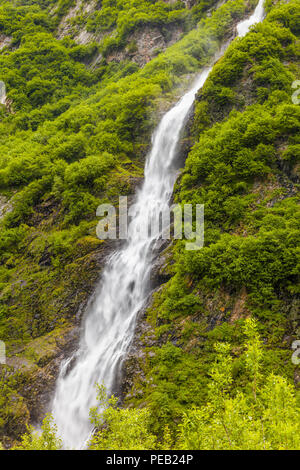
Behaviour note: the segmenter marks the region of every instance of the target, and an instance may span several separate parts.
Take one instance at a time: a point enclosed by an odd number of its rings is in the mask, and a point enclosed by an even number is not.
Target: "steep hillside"
[[[232,345],[234,356],[234,390],[244,390],[249,372],[245,368],[245,355],[243,325],[248,317],[256,318],[264,349],[263,371],[277,373],[287,377],[291,383],[299,384],[299,368],[292,363],[292,342],[299,338],[299,203],[298,199],[299,177],[299,129],[300,107],[292,102],[293,89],[292,84],[299,76],[299,3],[291,1],[272,8],[265,21],[253,29],[246,37],[235,41],[214,68],[198,97],[189,130],[191,149],[175,191],[175,201],[182,203],[205,204],[205,247],[199,251],[186,251],[184,242],[173,243],[163,254],[157,269],[156,279],[164,282],[156,294],[152,305],[141,320],[138,330],[138,336],[126,365],[128,379],[124,390],[128,404],[149,405],[153,418],[152,426],[158,432],[171,423],[175,426],[183,412],[193,405],[200,406],[207,401],[209,373],[217,353],[214,349],[215,341],[226,341]]]
[[[96,26],[102,28],[106,9],[115,8],[116,16],[109,28],[114,39],[109,46],[102,41],[79,46],[69,35],[62,38],[61,28],[67,17],[74,18],[71,2],[47,3],[8,2],[1,5],[0,24],[3,49],[0,58],[1,78],[6,87],[0,125],[1,147],[0,187],[2,211],[0,243],[1,261],[0,337],[7,347],[7,366],[1,366],[0,425],[3,444],[8,445],[23,432],[28,421],[39,421],[48,407],[61,359],[76,347],[81,316],[99,277],[111,244],[100,241],[96,236],[96,207],[103,202],[116,203],[119,195],[132,193],[143,175],[144,158],[150,142],[150,136],[162,110],[167,108],[191,81],[191,76],[212,58],[224,37],[231,36],[234,23],[253,7],[253,3],[237,0],[224,5],[176,43],[140,69],[136,62],[125,57],[121,61],[105,58],[106,51],[118,53],[124,49],[132,31],[137,32],[145,26],[157,28],[171,24],[178,25],[185,31],[196,25],[203,10],[214,3],[195,2],[194,7],[188,11],[183,3],[141,2],[128,2],[133,9],[123,9],[124,2],[104,2],[97,14]],[[127,32],[121,27],[128,22],[128,15],[137,19]],[[144,10],[148,4],[158,8]]]

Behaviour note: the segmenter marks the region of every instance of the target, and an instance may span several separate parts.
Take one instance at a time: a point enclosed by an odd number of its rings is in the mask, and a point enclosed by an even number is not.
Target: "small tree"
[[[146,408],[142,409],[117,408],[117,398],[113,396],[110,398],[107,397],[104,386],[97,385],[98,395],[99,407],[91,410],[90,414],[92,423],[96,426],[97,431],[91,440],[89,448],[92,450],[151,450],[155,449],[156,437],[150,433],[149,427],[150,421],[150,412]]]

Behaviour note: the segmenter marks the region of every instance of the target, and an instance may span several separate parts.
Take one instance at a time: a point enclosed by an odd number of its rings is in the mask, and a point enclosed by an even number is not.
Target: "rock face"
[[[58,320],[54,322],[52,331],[31,341],[24,346],[11,349],[6,361],[6,365],[0,365],[0,385],[3,378],[5,383],[18,381],[17,392],[8,393],[6,406],[10,409],[9,417],[5,426],[1,431],[1,441],[5,447],[10,448],[20,436],[24,433],[28,424],[40,424],[51,407],[51,402],[60,368],[63,361],[73,355],[78,348],[82,318],[87,307],[93,296],[93,292],[97,284],[106,260],[112,249],[112,244],[108,243],[99,247],[82,258],[80,271],[65,273],[68,282],[65,286],[61,305],[56,305],[58,311],[64,310],[64,318],[63,322]],[[39,321],[41,313],[37,312],[35,321]],[[82,245],[81,250],[83,255],[86,247]],[[23,288],[27,288],[25,281]],[[79,278],[81,287],[78,286]],[[69,311],[70,315],[65,315]]]
[[[179,26],[174,26],[170,27],[168,37],[164,36],[159,28],[155,27],[147,26],[141,30],[137,30],[128,37],[128,42],[129,46],[123,50],[114,52],[107,57],[108,62],[114,61],[119,62],[128,59],[136,63],[141,67],[143,66],[151,60],[160,52],[164,51],[169,46],[178,41],[184,30]]]
[[[196,3],[196,0],[183,0],[183,1],[188,9],[192,8]]]
[[[147,355],[152,353],[146,353],[145,348],[157,345],[157,340],[154,330],[147,320],[147,310],[152,306],[154,294],[160,290],[162,285],[166,283],[171,277],[169,271],[171,258],[170,254],[171,244],[168,242],[163,242],[157,245],[157,256],[153,264],[151,275],[151,282],[152,290],[149,294],[148,301],[143,309],[139,314],[137,320],[135,334],[130,348],[123,364],[123,372],[119,384],[119,389],[115,391],[120,397],[121,401],[134,398],[137,391],[134,390],[135,379],[138,378],[141,383],[145,380],[144,367]]]
[[[129,60],[136,63],[141,67],[155,57],[159,52],[163,51],[169,46],[178,41],[183,32],[183,28],[178,24],[169,24],[167,30],[155,26],[147,25],[139,28],[129,35],[126,40],[127,46],[110,54],[106,59],[109,62],[120,62],[125,60]],[[71,21],[77,17],[84,18],[88,18],[90,14],[97,10],[101,9],[101,5],[95,0],[87,3],[82,0],[76,0],[75,4],[60,21],[57,36],[59,40],[67,36],[71,36],[77,43],[83,45],[93,42],[100,44],[106,35],[113,35],[113,30],[105,32],[95,33],[87,31],[85,23],[79,25]],[[196,0],[184,0],[185,8],[190,9],[197,3]],[[92,61],[91,66],[95,66],[102,58],[102,54],[97,54]],[[163,0],[167,3],[175,3],[176,0]]]

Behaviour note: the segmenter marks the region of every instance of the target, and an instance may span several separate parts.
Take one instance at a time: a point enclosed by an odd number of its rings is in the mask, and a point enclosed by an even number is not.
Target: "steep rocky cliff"
[[[7,86],[7,100],[0,110],[1,161],[0,170],[1,233],[0,238],[0,340],[6,341],[7,365],[0,365],[0,441],[8,448],[25,430],[28,423],[39,423],[48,409],[61,361],[77,348],[82,316],[98,282],[108,254],[116,247],[116,243],[97,240],[95,210],[102,201],[117,204],[119,195],[133,195],[142,179],[145,156],[149,148],[152,133],[162,113],[180,96],[203,65],[210,63],[222,42],[232,36],[236,23],[253,9],[255,1],[234,0],[213,12],[223,2],[188,0],[183,2],[50,0],[29,5],[27,1],[7,2],[0,9],[0,78]],[[242,320],[253,314],[259,321],[267,353],[266,369],[277,370],[297,382],[300,375],[291,362],[291,343],[299,333],[295,243],[297,172],[299,108],[291,102],[291,84],[299,75],[297,4],[293,1],[269,14],[268,20],[243,39],[236,42],[218,63],[197,101],[182,141],[181,158],[186,165],[174,193],[175,201],[206,203],[206,247],[198,256],[187,256],[181,243],[169,245],[157,260],[152,278],[156,293],[140,316],[136,337],[125,366],[122,390],[126,405],[150,404],[156,418],[155,428],[160,432],[168,420],[175,422],[187,404],[200,403],[205,399],[208,368],[214,358],[212,344],[217,339],[230,340],[236,349],[236,385],[243,387],[244,373],[240,366]]]
[[[144,158],[149,146],[151,133],[163,109],[167,108],[189,83],[190,77],[217,45],[218,36],[208,52],[203,47],[193,59],[186,60],[174,50],[169,57],[159,57],[139,74],[139,68],[195,26],[206,10],[216,2],[195,2],[186,4],[182,2],[158,2],[159,8],[151,2],[72,2],[62,0],[30,5],[25,2],[8,2],[2,5],[0,13],[0,28],[2,36],[1,79],[5,84],[7,93],[6,103],[1,108],[1,153],[0,186],[2,206],[1,259],[1,293],[0,338],[6,343],[7,360],[0,370],[1,389],[0,404],[1,440],[7,447],[25,430],[27,423],[40,421],[49,406],[60,363],[77,347],[81,317],[100,277],[107,255],[116,245],[98,240],[95,231],[97,223],[95,216],[96,207],[105,200],[116,204],[119,194],[133,194],[143,175]],[[218,32],[220,39],[230,28],[230,15]],[[244,7],[242,2],[234,14],[242,16]]]

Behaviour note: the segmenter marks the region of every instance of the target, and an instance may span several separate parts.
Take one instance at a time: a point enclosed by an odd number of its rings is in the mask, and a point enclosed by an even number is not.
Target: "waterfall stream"
[[[4,82],[2,81],[0,81],[0,103],[4,105],[5,105],[6,99],[6,87]]]
[[[152,233],[146,238],[142,236],[139,229],[152,212],[169,204],[177,174],[174,164],[177,148],[181,133],[197,92],[204,84],[212,68],[205,68],[200,74],[189,92],[185,94],[175,106],[165,114],[153,136],[152,149],[146,160],[144,184],[138,192],[133,208],[134,214],[128,228],[128,238],[125,244],[110,257],[104,270],[98,292],[85,317],[80,345],[76,355],[62,364],[54,398],[52,412],[65,448],[74,449],[83,448],[92,431],[92,426],[89,420],[89,409],[97,405],[95,383],[103,383],[109,393],[113,390],[121,371],[122,363],[134,335],[137,316],[145,304],[149,291],[149,278],[152,264],[154,247],[160,233]],[[251,25],[263,20],[263,0],[260,0],[252,17],[237,26],[238,36],[244,36]]]

